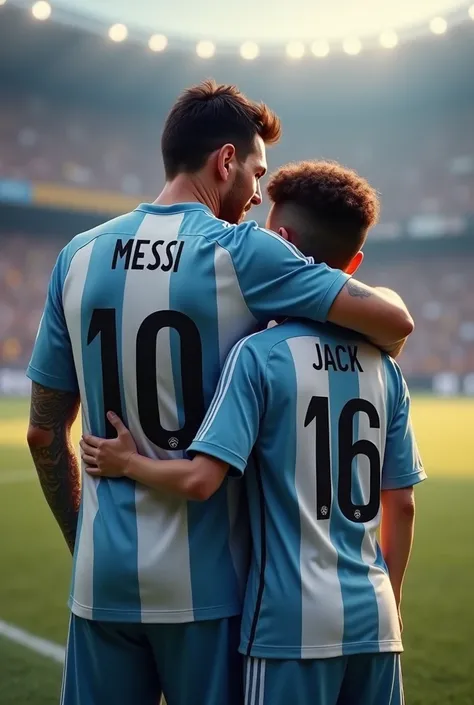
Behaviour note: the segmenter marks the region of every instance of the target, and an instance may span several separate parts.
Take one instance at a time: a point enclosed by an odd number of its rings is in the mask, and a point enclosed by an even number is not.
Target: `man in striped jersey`
[[[381,705],[403,705],[403,693],[399,657],[402,647],[399,619],[402,585],[412,543],[414,516],[413,485],[425,478],[410,423],[408,390],[396,363],[356,335],[335,326],[290,320],[244,339],[235,346],[227,359],[214,400],[189,451],[196,456],[193,461],[154,462],[136,455],[133,438],[117,417],[110,417],[119,434],[115,441],[87,437],[81,442],[83,455],[91,475],[131,477],[156,489],[165,489],[194,499],[212,495],[229,472],[239,475],[245,472],[253,542],[252,562],[245,600],[240,649],[246,656],[246,705]],[[268,225],[282,228],[308,255],[353,272],[362,261],[361,247],[379,209],[374,190],[353,172],[328,163],[304,163],[283,168],[272,177],[268,191],[274,203]],[[383,509],[381,549],[376,539]]]
[[[158,200],[74,238],[60,254],[51,279],[46,305],[28,373],[33,382],[29,443],[44,490],[74,556],[70,606],[72,613],[62,698],[67,705],[154,704],[162,690],[169,705],[229,705],[240,702],[240,665],[236,649],[247,564],[246,520],[239,504],[239,484],[225,481],[206,506],[157,493],[127,478],[116,481],[84,477],[82,491],[69,433],[80,399],[84,431],[104,436],[115,435],[105,413],[111,409],[124,418],[137,441],[140,452],[151,458],[180,458],[191,442],[211,401],[225,358],[235,341],[276,315],[290,315],[351,325],[393,352],[413,325],[404,307],[371,288],[354,285],[345,273],[314,262],[281,238],[250,223],[235,225],[250,206],[261,202],[259,180],[266,170],[265,145],[279,139],[279,120],[267,107],[250,102],[236,89],[207,82],[184,93],[170,112],[161,142],[167,183]]]

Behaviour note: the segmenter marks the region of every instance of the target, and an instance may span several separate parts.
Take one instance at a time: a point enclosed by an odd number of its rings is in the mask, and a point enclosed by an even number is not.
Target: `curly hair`
[[[214,80],[208,79],[184,91],[178,99],[167,117],[162,136],[161,144],[166,176],[170,180],[181,172],[193,173],[201,169],[210,154],[228,142],[234,144],[241,160],[245,160],[253,149],[255,136],[259,135],[266,144],[273,144],[279,141],[281,134],[281,122],[277,115],[265,104],[251,101],[234,85],[217,84]]]
[[[305,161],[284,165],[271,175],[267,188],[268,195],[297,233],[300,249],[333,266],[346,265],[360,248],[365,240],[369,228],[376,224],[379,214],[379,199],[376,191],[365,179],[352,170],[330,161]]]

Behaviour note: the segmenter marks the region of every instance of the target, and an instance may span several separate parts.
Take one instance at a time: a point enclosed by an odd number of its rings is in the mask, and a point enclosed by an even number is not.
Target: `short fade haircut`
[[[162,135],[161,145],[166,177],[169,181],[181,173],[194,173],[203,167],[210,154],[229,142],[235,146],[238,158],[241,162],[245,160],[253,149],[256,135],[260,136],[266,144],[276,143],[281,137],[281,123],[276,114],[265,104],[251,101],[233,85],[219,85],[213,80],[209,79],[184,91],[178,99],[168,115]]]
[[[379,214],[379,201],[377,193],[365,179],[352,170],[330,161],[305,161],[286,165],[272,174],[267,187],[268,194],[272,202],[281,209],[282,214],[289,227],[293,228],[298,237],[297,246],[307,255],[313,256],[316,262],[324,262],[333,267],[345,268],[364,244],[369,228],[376,224]]]

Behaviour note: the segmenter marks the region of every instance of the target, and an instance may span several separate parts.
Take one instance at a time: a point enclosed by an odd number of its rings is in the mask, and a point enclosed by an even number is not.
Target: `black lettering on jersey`
[[[317,342],[315,346],[316,347],[317,361],[316,363],[313,363],[313,368],[318,371],[322,369],[323,367],[323,357],[320,345]]]
[[[352,346],[350,344],[348,347],[348,352],[350,360],[351,367],[351,371],[355,371],[356,369],[361,372],[363,372],[363,369],[357,357],[358,347],[357,345]]]
[[[323,369],[327,371],[332,368],[335,371],[357,371],[364,372],[357,355],[358,349],[358,345],[336,345],[333,352],[330,345],[326,344],[322,346],[318,343],[315,344],[317,360],[313,365],[314,370],[319,370]]]
[[[153,271],[159,268],[161,264],[161,261],[159,251],[159,247],[164,244],[164,240],[158,240],[153,243],[151,248],[155,261],[147,265],[147,269]]]
[[[338,369],[342,371],[348,371],[349,367],[348,363],[344,363],[341,359],[341,355],[346,352],[345,347],[342,345],[337,345],[335,349],[335,352],[337,361]]]
[[[146,269],[153,271],[160,269],[164,272],[172,271],[177,273],[184,245],[184,241],[173,240],[167,243],[163,252],[164,240],[151,241],[142,239],[132,238],[123,243],[121,239],[117,240],[114,251],[112,263],[112,269],[116,269],[120,260],[123,265],[125,270],[142,270]],[[146,247],[151,244],[151,251],[152,261],[145,265],[142,261],[145,257],[146,253]]]
[[[326,370],[328,370],[330,366],[334,371],[338,371],[339,368],[337,367],[335,358],[334,357],[332,353],[332,351],[329,345],[325,344],[324,347],[325,369]]]
[[[162,271],[167,272],[173,268],[173,271],[176,272],[178,268],[184,243],[184,241],[173,240],[167,244],[166,249],[167,263],[162,265]]]
[[[116,269],[117,263],[119,258],[121,259],[125,257],[124,269],[128,269],[130,261],[133,245],[134,240],[130,239],[126,241],[125,246],[120,238],[116,243],[113,255],[112,265],[112,269]]]
[[[134,270],[144,270],[145,266],[144,264],[140,264],[137,262],[145,257],[145,253],[141,251],[142,246],[150,244],[150,240],[135,239],[135,247],[131,269]]]
[[[182,241],[179,241],[177,251],[175,250],[174,256],[175,256],[173,271],[177,273],[181,257],[184,246],[184,240],[180,240]]]

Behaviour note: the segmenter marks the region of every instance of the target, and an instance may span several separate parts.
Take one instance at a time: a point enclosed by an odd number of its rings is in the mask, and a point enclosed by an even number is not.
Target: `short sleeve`
[[[205,418],[188,452],[192,455],[196,453],[204,453],[229,463],[232,469],[230,474],[239,475],[244,473],[248,459],[256,440],[264,404],[264,381],[261,360],[249,344],[247,338],[237,344],[231,351],[227,359],[215,394]]]
[[[287,316],[310,319],[319,322],[325,322],[333,302],[349,278],[347,274],[329,267],[325,264],[315,264],[313,259],[305,257],[299,250],[275,233],[258,227],[255,223],[248,223],[238,226],[231,251],[231,255],[242,292],[248,307],[257,320],[267,321],[276,316]]]
[[[418,449],[410,417],[410,397],[406,383],[399,372],[398,401],[395,405],[387,435],[382,473],[382,490],[399,489],[412,486],[427,478]]]
[[[64,313],[62,299],[62,292],[67,264],[64,249],[59,256],[51,276],[45,305],[38,331],[32,355],[26,374],[34,382],[53,389],[75,392],[78,388],[71,343],[69,336]]]

